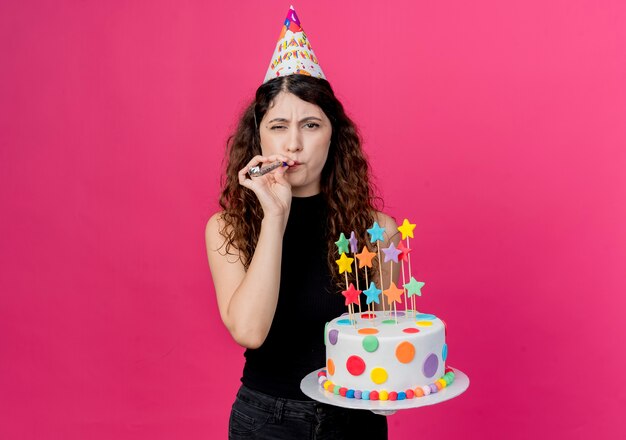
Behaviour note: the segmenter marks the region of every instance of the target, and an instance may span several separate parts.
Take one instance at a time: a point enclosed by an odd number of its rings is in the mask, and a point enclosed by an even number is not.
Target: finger
[[[267,157],[260,155],[256,155],[247,163],[245,167],[238,171],[239,179],[241,184],[241,176],[244,175],[249,172],[249,171],[252,166],[256,166],[261,163],[265,163],[269,161]]]
[[[257,192],[259,188],[258,183],[255,182],[255,181],[248,177],[248,175],[244,172],[243,172],[239,174],[239,184],[244,187],[249,189],[256,193],[258,193]]]
[[[247,166],[250,166],[255,165],[261,162],[264,163],[269,162],[270,160],[268,157],[260,155],[256,155],[248,162]]]
[[[288,168],[289,167],[280,167],[273,175],[274,177],[276,182],[284,186],[286,186],[290,188],[291,186],[285,177],[285,174]]]
[[[246,179],[242,181],[241,180],[240,185],[251,190],[256,193],[254,185],[251,179]]]
[[[239,184],[248,188],[251,188],[252,182],[248,174],[250,166],[245,168],[241,169],[238,173],[238,178]]]
[[[247,178],[248,168],[248,167],[241,169],[238,173],[238,180],[241,185],[243,185],[246,180],[250,180]]]

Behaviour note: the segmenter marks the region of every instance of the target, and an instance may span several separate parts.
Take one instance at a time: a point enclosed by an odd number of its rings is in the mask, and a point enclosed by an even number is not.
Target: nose
[[[289,139],[287,139],[287,143],[286,150],[291,153],[292,152],[296,152],[302,150],[303,148],[301,136],[299,129],[296,127],[291,127]]]

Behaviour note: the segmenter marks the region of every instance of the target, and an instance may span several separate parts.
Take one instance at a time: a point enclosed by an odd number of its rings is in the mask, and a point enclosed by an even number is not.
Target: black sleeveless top
[[[327,264],[328,240],[326,236],[327,226],[327,210],[323,195],[319,194],[310,197],[292,198],[290,213],[283,240],[280,289],[276,312],[266,340],[259,349],[247,349],[244,354],[246,359],[241,383],[248,387],[273,396],[301,400],[311,400],[300,391],[300,381],[309,373],[325,365],[324,327],[327,322],[347,311],[345,299],[333,284]]]

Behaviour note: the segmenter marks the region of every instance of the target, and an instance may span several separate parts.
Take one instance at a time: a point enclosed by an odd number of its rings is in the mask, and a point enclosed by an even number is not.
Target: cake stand
[[[459,396],[469,387],[469,377],[461,371],[455,368],[451,367],[454,370],[455,378],[454,382],[436,393],[426,396],[394,401],[364,400],[344,397],[330,392],[321,387],[318,381],[318,372],[325,368],[317,369],[306,376],[301,382],[300,387],[303,393],[312,399],[322,403],[328,404],[345,408],[370,410],[377,414],[390,415],[399,410],[402,410],[437,404]]]

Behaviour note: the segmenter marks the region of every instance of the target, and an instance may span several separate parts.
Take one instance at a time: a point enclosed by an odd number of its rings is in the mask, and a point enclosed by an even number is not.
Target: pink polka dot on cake
[[[346,368],[349,373],[354,376],[358,376],[362,374],[365,370],[366,366],[364,360],[358,356],[354,355],[349,357],[346,363]]]
[[[412,334],[418,333],[420,331],[419,329],[410,327],[411,328],[407,328],[403,329],[404,334],[405,333]]]

